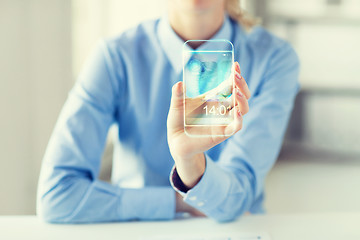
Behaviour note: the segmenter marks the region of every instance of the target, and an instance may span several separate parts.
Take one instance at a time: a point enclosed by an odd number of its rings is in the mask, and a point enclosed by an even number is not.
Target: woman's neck
[[[169,18],[170,24],[173,29],[179,37],[185,41],[193,39],[204,39],[202,40],[210,39],[221,27],[223,23],[225,14],[223,9],[215,9],[207,11],[197,12],[193,11],[180,11],[173,6],[169,5]],[[191,47],[196,48],[199,46],[199,43],[192,43]]]

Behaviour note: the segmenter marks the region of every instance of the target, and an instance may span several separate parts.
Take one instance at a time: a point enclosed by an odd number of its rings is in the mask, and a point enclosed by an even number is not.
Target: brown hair
[[[250,30],[253,26],[260,23],[260,20],[251,16],[251,15],[241,8],[240,4],[240,0],[226,0],[225,7],[226,10],[230,17],[231,18],[236,21],[243,26],[246,30]]]

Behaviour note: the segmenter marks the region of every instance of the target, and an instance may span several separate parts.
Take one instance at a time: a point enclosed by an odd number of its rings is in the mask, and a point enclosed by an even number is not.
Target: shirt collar
[[[166,54],[172,66],[177,74],[181,73],[182,69],[183,62],[183,58],[182,53],[184,41],[177,35],[171,27],[167,15],[165,15],[160,19],[157,32],[159,39],[160,43]],[[218,31],[210,40],[219,39],[225,39],[231,41],[232,31],[231,23],[228,15],[225,15],[224,21],[222,27]],[[207,45],[206,43],[197,48],[200,50],[206,50]]]

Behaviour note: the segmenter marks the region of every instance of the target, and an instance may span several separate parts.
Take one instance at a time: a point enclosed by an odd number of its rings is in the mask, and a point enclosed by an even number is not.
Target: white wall
[[[0,0],[0,27],[1,31],[0,44],[0,107],[1,111],[0,124],[0,214],[29,214],[35,212],[35,201],[36,187],[40,164],[49,137],[61,107],[65,99],[72,82],[71,55],[71,2],[67,0]]]

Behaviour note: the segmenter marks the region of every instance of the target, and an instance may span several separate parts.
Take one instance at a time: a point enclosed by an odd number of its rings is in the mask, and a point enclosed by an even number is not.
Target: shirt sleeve
[[[294,99],[299,89],[298,79],[299,67],[298,57],[290,45],[286,44],[273,53],[263,77],[262,85],[249,101],[250,109],[249,113],[244,116],[243,129],[227,140],[216,162],[206,153],[206,169],[200,181],[191,190],[184,187],[175,169],[171,172],[170,181],[175,190],[182,194],[185,202],[218,221],[230,221],[250,210],[261,199],[263,194],[265,177],[276,161],[287,125],[293,106]]]
[[[175,193],[171,187],[154,187],[139,189],[125,189],[98,180],[101,157],[103,152],[109,127],[115,122],[118,106],[122,99],[122,82],[123,76],[120,69],[121,61],[112,54],[106,42],[101,42],[88,60],[75,85],[71,91],[61,112],[51,137],[44,157],[38,186],[37,207],[38,215],[48,222],[63,223],[71,223],[117,221],[138,219],[142,220],[163,219],[172,219],[175,214]]]

